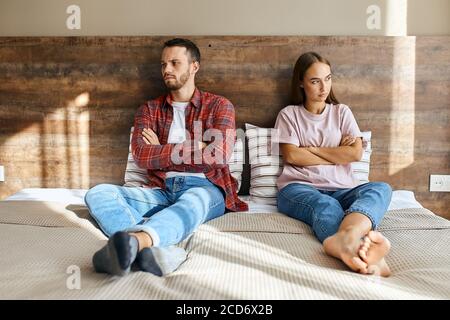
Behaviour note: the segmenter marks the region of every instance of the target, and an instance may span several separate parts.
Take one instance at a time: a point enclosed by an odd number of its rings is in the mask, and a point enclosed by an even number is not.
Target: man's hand
[[[147,144],[156,145],[160,145],[160,143],[158,137],[153,131],[154,130],[144,128],[142,132],[143,138],[145,143]]]
[[[339,146],[349,146],[353,144],[356,140],[356,138],[349,135],[343,135]]]

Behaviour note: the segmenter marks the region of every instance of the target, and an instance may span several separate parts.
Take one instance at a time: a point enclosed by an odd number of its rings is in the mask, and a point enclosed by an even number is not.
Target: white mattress
[[[26,188],[4,199],[9,201],[18,200],[52,201],[59,202],[68,205],[70,204],[75,205],[85,205],[84,199],[87,189],[76,189],[54,188]],[[414,208],[423,208],[423,206],[416,200],[413,192],[406,190],[395,190],[393,193],[391,202],[388,210],[392,210]],[[273,205],[263,204],[253,201],[252,201],[250,196],[242,196],[241,199],[249,204],[249,212],[265,212],[269,213],[278,212],[277,207]]]

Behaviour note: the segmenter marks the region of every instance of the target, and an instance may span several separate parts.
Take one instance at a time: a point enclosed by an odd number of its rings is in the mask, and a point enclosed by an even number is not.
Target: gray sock
[[[186,260],[187,256],[186,251],[179,247],[175,246],[165,247],[166,248],[159,247],[155,247],[145,248],[138,253],[136,260],[139,267],[141,271],[149,272],[158,276],[163,276],[173,272]]]
[[[138,240],[134,237],[125,232],[115,232],[109,239],[107,244],[93,255],[93,264],[96,272],[103,273],[107,273],[113,275],[123,276],[129,272],[132,264],[136,258],[138,247]]]

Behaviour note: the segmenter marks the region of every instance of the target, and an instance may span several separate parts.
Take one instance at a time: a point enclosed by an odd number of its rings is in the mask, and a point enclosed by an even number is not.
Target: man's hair
[[[188,58],[189,57],[192,63],[193,62],[197,61],[199,64],[200,62],[201,57],[200,55],[200,51],[196,44],[189,40],[180,38],[176,38],[168,41],[164,43],[164,45],[163,49],[167,47],[175,47],[175,46],[187,48],[186,49],[189,54]]]

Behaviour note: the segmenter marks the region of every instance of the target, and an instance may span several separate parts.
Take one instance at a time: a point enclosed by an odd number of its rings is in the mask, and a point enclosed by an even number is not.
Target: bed
[[[188,259],[173,273],[162,278],[138,270],[124,277],[116,277],[95,273],[91,261],[93,253],[105,244],[106,238],[91,219],[83,200],[86,189],[53,189],[38,188],[22,190],[0,202],[0,267],[0,299],[273,299],[450,299],[450,221],[440,217],[423,207],[416,201],[412,192],[403,190],[394,191],[391,205],[379,229],[390,239],[393,248],[387,259],[393,273],[389,279],[352,273],[339,261],[326,255],[307,225],[278,213],[276,207],[252,202],[249,198],[250,211],[231,213],[203,225],[189,238],[180,244],[188,252]]]

